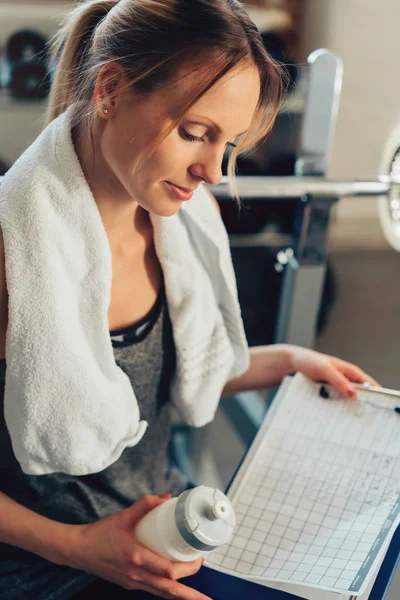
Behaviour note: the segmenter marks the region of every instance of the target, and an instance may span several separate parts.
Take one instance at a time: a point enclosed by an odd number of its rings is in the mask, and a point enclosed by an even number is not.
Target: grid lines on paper
[[[398,504],[400,473],[399,444],[400,420],[393,412],[377,410],[366,405],[361,408],[351,401],[327,404],[316,393],[318,386],[313,386],[312,423],[308,421],[311,414],[292,398],[291,403],[283,402],[274,419],[274,427],[268,431],[234,501],[237,523],[236,533],[231,543],[213,554],[212,563],[243,576],[299,583],[339,591],[357,590],[363,583],[362,568],[389,515]],[[361,420],[354,419],[359,414]]]

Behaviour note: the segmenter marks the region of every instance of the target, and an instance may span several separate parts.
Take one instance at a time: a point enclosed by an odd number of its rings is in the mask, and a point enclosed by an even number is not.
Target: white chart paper
[[[235,535],[230,543],[213,552],[204,564],[208,567],[246,579],[305,585],[343,594],[358,595],[363,593],[382,558],[386,546],[400,522],[400,415],[393,411],[399,399],[369,391],[359,391],[360,400],[343,399],[333,392],[329,400],[319,397],[320,385],[298,374],[285,385],[273,414],[267,416],[234,480],[228,495],[235,509],[237,520]]]

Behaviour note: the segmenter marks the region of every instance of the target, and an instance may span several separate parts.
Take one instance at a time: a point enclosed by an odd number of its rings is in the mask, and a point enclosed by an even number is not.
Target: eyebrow
[[[224,133],[223,132],[219,125],[207,117],[196,116],[192,118],[188,118],[187,122],[193,124],[201,125],[205,126],[210,125],[220,134]],[[235,137],[239,137],[247,133],[247,130],[243,132],[236,135]],[[201,120],[196,120],[196,119],[200,119]]]

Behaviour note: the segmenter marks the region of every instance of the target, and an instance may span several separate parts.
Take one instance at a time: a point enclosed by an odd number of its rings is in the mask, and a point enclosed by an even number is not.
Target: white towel
[[[147,423],[140,420],[138,405],[130,380],[115,362],[108,324],[112,277],[112,257],[107,235],[95,201],[83,173],[72,143],[70,121],[74,105],[47,127],[4,176],[0,189],[0,222],[4,239],[7,285],[9,297],[9,319],[6,340],[5,418],[15,455],[25,473],[37,475],[58,472],[81,475],[103,470],[117,460],[125,448],[136,445],[145,433]],[[191,200],[183,205],[175,216],[152,217],[156,250],[163,270],[177,356],[177,367],[171,386],[172,399],[185,421],[192,426],[203,426],[213,419],[225,383],[246,371],[249,365],[249,354],[242,323],[227,234],[220,217],[205,190],[200,186]]]

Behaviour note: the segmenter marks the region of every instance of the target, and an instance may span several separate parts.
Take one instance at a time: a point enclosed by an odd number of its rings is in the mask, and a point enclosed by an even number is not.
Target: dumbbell
[[[51,83],[49,70],[47,65],[46,46],[47,40],[43,35],[36,31],[26,29],[15,32],[11,35],[6,43],[5,52],[5,58],[8,74],[6,86],[10,89],[12,95],[18,99],[40,99],[44,98],[48,95]]]

